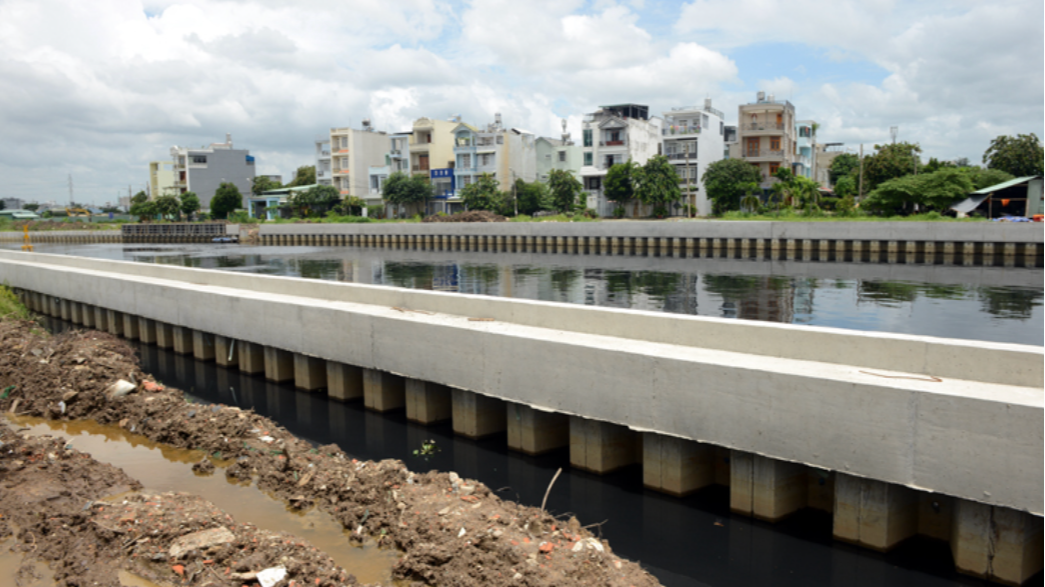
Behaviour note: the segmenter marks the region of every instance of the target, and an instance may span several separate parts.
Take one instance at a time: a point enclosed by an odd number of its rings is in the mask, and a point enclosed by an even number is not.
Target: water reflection
[[[783,586],[833,585],[858,587],[988,585],[984,582],[955,573],[947,544],[919,537],[906,542],[889,554],[882,554],[836,542],[831,537],[831,515],[807,509],[779,524],[767,524],[729,513],[728,488],[716,485],[683,500],[643,489],[640,467],[632,467],[602,477],[570,469],[568,449],[536,458],[508,451],[504,436],[475,441],[455,436],[450,425],[423,426],[406,421],[402,413],[380,414],[364,409],[361,403],[330,402],[325,395],[303,392],[154,347],[137,343],[144,369],[168,384],[189,390],[201,400],[241,406],[275,419],[292,432],[317,444],[336,443],[355,457],[363,459],[399,458],[415,470],[453,470],[464,476],[480,479],[503,498],[538,506],[551,477],[559,467],[565,468],[549,498],[548,509],[557,514],[573,513],[586,524],[602,522],[601,531],[620,555],[638,561],[669,587],[778,585]],[[434,439],[442,451],[428,457],[415,457],[411,452],[427,439]]]
[[[63,253],[142,262],[432,290],[710,316],[1038,345],[1045,344],[1042,269],[1022,268],[829,263],[735,259],[682,259],[651,257],[621,257],[383,250],[336,247],[259,247],[211,245],[164,245],[144,247],[114,245],[40,245],[41,252]]]

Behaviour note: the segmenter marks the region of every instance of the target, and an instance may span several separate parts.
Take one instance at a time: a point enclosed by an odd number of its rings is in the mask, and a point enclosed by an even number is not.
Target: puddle
[[[124,570],[118,570],[118,580],[121,587],[162,587],[161,585]]]
[[[392,583],[391,570],[398,558],[398,552],[378,548],[369,542],[362,547],[352,546],[348,540],[349,532],[329,515],[315,508],[306,512],[291,511],[282,501],[271,497],[251,485],[227,479],[220,468],[211,475],[198,475],[191,470],[191,465],[201,460],[205,454],[199,451],[180,449],[156,442],[113,425],[102,425],[92,421],[55,421],[29,417],[9,417],[16,426],[28,428],[25,432],[34,436],[62,436],[77,450],[91,454],[94,459],[120,468],[143,484],[147,490],[159,492],[175,491],[194,494],[210,501],[242,523],[248,522],[261,529],[288,532],[306,540],[331,556],[333,560],[362,583]],[[129,583],[134,575],[127,574],[126,587],[152,587],[152,583]],[[212,459],[218,468],[225,463]]]
[[[38,561],[31,562],[30,565],[35,573],[36,579],[31,579],[31,575],[25,574],[19,583],[18,572],[23,563],[23,554],[13,552],[9,549],[17,543],[14,539],[9,538],[0,543],[0,584],[11,586],[26,587],[54,587],[53,573],[46,563]]]

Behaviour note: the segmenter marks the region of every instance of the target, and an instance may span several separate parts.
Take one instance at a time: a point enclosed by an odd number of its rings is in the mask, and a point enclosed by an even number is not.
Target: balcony
[[[627,142],[626,140],[610,140],[608,141],[600,141],[599,144],[600,147],[609,147],[622,146],[626,146]]]
[[[742,153],[742,157],[752,159],[756,158],[765,159],[783,159],[785,155],[784,150],[766,149],[743,149]]]
[[[749,132],[771,131],[772,132],[781,132],[785,129],[785,125],[782,123],[771,122],[769,123],[748,123],[741,126],[742,130]]]
[[[667,128],[662,128],[662,136],[671,136],[688,135],[701,134],[701,126],[672,126]]]
[[[412,165],[412,172],[419,173],[426,173],[430,171],[430,167],[426,165],[427,166],[417,165]]]
[[[695,162],[697,159],[697,153],[693,152],[688,154],[684,153],[669,153],[664,156],[670,160],[684,160],[688,159]]]

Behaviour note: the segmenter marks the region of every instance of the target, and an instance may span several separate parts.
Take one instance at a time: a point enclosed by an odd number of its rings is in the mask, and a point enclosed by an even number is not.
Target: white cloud
[[[63,200],[65,174],[75,174],[78,196],[101,201],[145,181],[145,162],[166,157],[171,144],[206,145],[232,132],[236,142],[258,156],[260,172],[289,174],[311,160],[312,140],[332,126],[356,125],[368,116],[380,130],[401,131],[420,115],[441,118],[460,113],[469,123],[486,124],[500,111],[506,124],[557,137],[564,117],[577,137],[580,116],[601,104],[631,101],[649,104],[654,113],[709,97],[729,116],[759,88],[794,100],[800,116],[822,122],[821,140],[882,142],[892,124],[901,126],[901,137],[921,142],[928,154],[975,159],[997,133],[1042,132],[1044,54],[1030,42],[1043,38],[1041,1],[930,3],[899,3],[886,0],[841,1],[697,0],[679,7],[636,0],[488,0],[460,5],[434,0],[306,0],[292,3],[276,0],[2,0],[0,8],[0,171],[7,179],[0,193]],[[841,81],[817,79],[816,63],[796,63],[765,80],[749,80],[730,57],[730,50],[756,41],[810,45],[842,65],[874,63],[886,72],[882,80]]]

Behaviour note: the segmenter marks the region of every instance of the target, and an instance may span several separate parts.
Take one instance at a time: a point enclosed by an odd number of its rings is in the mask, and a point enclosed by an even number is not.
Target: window
[[[471,158],[470,154],[464,154],[460,156],[460,166],[466,168],[471,168]]]
[[[605,157],[604,162],[604,167],[605,169],[609,169],[611,167],[615,164],[615,160],[614,156],[610,155]]]
[[[589,147],[593,146],[593,131],[590,129],[584,129],[583,132],[583,147]]]
[[[769,172],[771,176],[776,174],[780,167],[780,163],[770,163],[769,168]]]
[[[566,152],[564,151],[559,151],[558,154],[558,161],[561,162],[565,162],[566,160]]]
[[[504,139],[503,135],[499,135],[496,140],[497,144],[504,144]]]
[[[585,152],[584,155],[584,165],[587,166],[592,166],[593,164],[593,154],[590,152]]]
[[[203,155],[196,155],[192,156],[192,163],[195,164],[206,164],[207,162],[207,157]]]
[[[772,137],[770,140],[770,150],[775,151],[781,151],[781,143],[779,137]]]
[[[479,155],[480,159],[480,166],[489,166],[494,164],[494,155],[487,153]]]
[[[472,183],[473,181],[473,176],[469,175],[466,175],[461,177],[461,183],[462,187],[466,186]]]
[[[347,149],[348,147],[348,137],[346,136],[341,136],[343,137],[339,137],[339,149]]]

